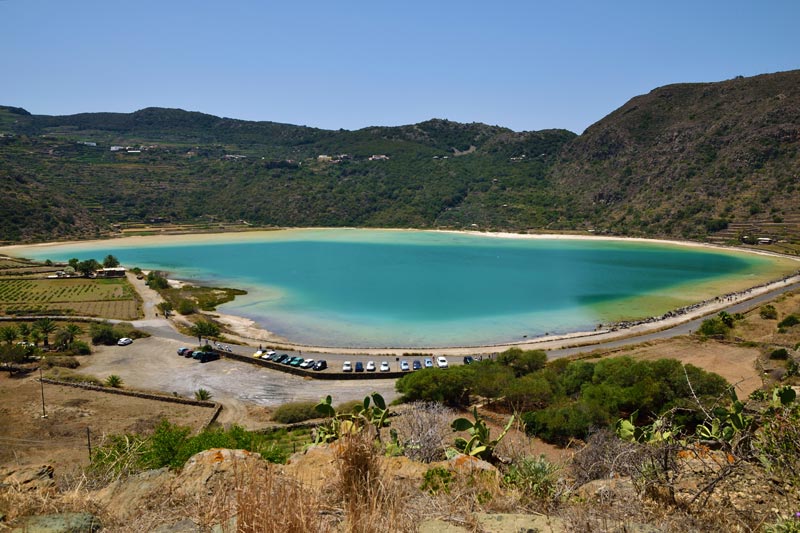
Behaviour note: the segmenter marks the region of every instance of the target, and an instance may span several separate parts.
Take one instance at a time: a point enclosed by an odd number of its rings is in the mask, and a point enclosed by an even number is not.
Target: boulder
[[[102,525],[99,519],[90,513],[64,513],[60,514],[55,514],[31,516],[23,519],[19,526],[11,530],[14,533],[91,533],[102,530]]]
[[[154,496],[165,496],[169,494],[170,483],[176,476],[166,468],[155,470],[150,470],[113,482],[95,493],[94,501],[108,509],[112,509],[114,516],[121,518],[128,518],[136,515],[140,510],[154,503]]]
[[[54,475],[54,468],[50,465],[25,465],[14,468],[7,468],[0,470],[0,486],[9,486],[21,491],[36,490],[45,490],[53,488],[55,484]]]
[[[267,468],[268,463],[258,454],[242,450],[220,449],[211,449],[198,453],[189,459],[172,483],[173,493],[179,497],[195,497],[199,495],[212,495],[218,490],[226,490],[236,486],[237,476],[246,479],[256,470]]]

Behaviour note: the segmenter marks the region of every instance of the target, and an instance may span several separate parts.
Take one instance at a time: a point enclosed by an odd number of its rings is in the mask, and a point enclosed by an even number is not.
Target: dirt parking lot
[[[374,391],[380,392],[389,402],[398,396],[394,389],[395,379],[349,380],[314,380],[233,360],[223,359],[202,364],[195,360],[178,356],[176,350],[183,345],[181,341],[158,337],[137,340],[129,346],[96,347],[95,353],[83,359],[80,372],[94,375],[103,379],[112,374],[120,376],[126,386],[138,389],[151,390],[193,398],[195,390],[202,388],[211,392],[214,400],[223,404],[224,408],[219,420],[222,424],[235,422],[250,428],[264,426],[268,421],[267,410],[291,401],[317,401],[330,393],[336,403],[356,399],[360,399]]]

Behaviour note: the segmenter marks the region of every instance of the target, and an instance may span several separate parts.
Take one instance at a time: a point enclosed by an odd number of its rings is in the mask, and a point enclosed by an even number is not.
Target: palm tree
[[[72,323],[65,325],[62,329],[67,335],[67,343],[70,344],[75,341],[75,338],[79,335],[83,334],[82,328],[76,324]]]
[[[44,342],[44,346],[47,347],[49,346],[49,334],[54,332],[57,327],[55,322],[49,318],[44,317],[34,322],[34,328],[38,330],[43,336]]]
[[[20,336],[23,341],[28,341],[31,334],[31,327],[26,323],[22,323],[17,326]]]
[[[10,346],[19,336],[17,328],[13,326],[5,326],[0,329],[0,339],[4,340]]]
[[[33,328],[35,329],[32,329],[29,336],[30,342],[32,342],[34,346],[38,346],[39,342],[42,340],[42,336],[41,332],[37,329]]]
[[[116,375],[111,375],[105,380],[106,385],[113,388],[117,388],[121,387],[123,382],[120,376]]]
[[[212,322],[205,320],[201,320],[194,324],[190,329],[190,330],[193,335],[198,337],[198,344],[202,344],[202,338],[216,337],[220,334],[220,329],[218,325]]]
[[[205,389],[201,388],[196,391],[195,392],[195,399],[199,401],[206,401],[210,400],[213,396],[211,392]]]

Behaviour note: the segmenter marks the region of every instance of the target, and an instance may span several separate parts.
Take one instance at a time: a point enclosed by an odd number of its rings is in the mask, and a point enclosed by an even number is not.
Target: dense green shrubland
[[[485,360],[469,365],[453,367],[445,371],[435,369],[423,370],[405,376],[396,382],[403,401],[439,401],[452,406],[467,406],[473,396],[481,396],[521,415],[528,432],[550,442],[564,443],[574,438],[585,439],[593,429],[612,426],[616,419],[634,416],[635,421],[645,422],[674,407],[682,407],[676,417],[681,424],[692,425],[703,420],[696,413],[695,395],[700,401],[711,401],[725,391],[728,385],[723,378],[690,365],[683,365],[676,360],[638,361],[629,357],[609,358],[597,362],[557,360],[544,367],[544,352],[512,349],[491,360]]]

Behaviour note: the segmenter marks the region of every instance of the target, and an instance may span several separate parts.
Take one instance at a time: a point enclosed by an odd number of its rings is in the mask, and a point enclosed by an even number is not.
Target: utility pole
[[[47,418],[47,416],[45,407],[44,386],[41,366],[39,367],[40,379],[41,390],[42,406],[42,414],[41,418]]]

